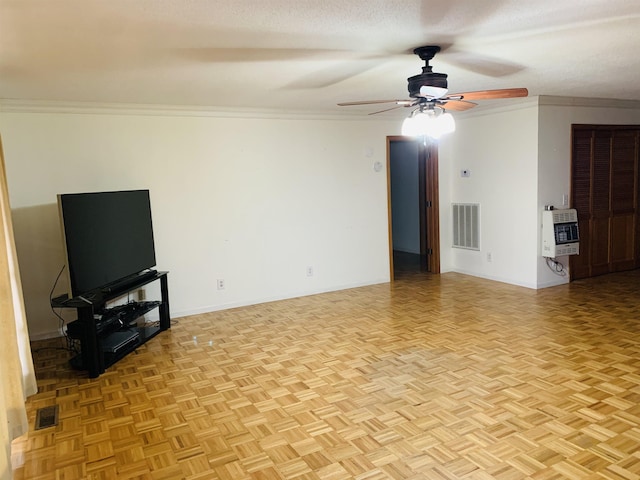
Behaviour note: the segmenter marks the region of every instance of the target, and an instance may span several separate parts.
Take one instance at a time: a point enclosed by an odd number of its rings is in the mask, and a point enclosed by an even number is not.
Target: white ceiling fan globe
[[[425,85],[420,87],[420,96],[438,99],[446,95],[449,89],[435,86],[429,86]]]

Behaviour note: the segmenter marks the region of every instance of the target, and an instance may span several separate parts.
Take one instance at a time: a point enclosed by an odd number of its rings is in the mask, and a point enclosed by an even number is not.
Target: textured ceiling
[[[448,73],[450,92],[526,86],[531,94],[640,100],[640,5],[637,0],[239,0],[0,0],[0,99],[171,105],[368,113],[372,107],[337,107],[336,102],[407,97],[407,77],[420,73],[423,62],[411,52],[417,46],[435,44],[444,47],[431,63],[435,72]]]

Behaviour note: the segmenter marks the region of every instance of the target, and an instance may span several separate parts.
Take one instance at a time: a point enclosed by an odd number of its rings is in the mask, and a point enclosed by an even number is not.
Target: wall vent
[[[35,430],[43,429],[49,427],[58,425],[58,415],[59,405],[54,405],[52,406],[44,407],[37,410],[36,417]]]
[[[576,222],[578,221],[577,217],[577,213],[575,209],[564,209],[560,210],[552,210],[553,223],[563,223]]]
[[[479,241],[479,204],[467,204],[453,203],[453,247],[476,250],[480,250]]]

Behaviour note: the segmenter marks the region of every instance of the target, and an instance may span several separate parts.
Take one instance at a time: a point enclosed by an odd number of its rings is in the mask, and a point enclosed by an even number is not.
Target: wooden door
[[[611,181],[611,248],[610,261],[611,271],[621,271],[633,269],[638,266],[636,251],[636,224],[638,220],[637,198],[638,194],[638,131],[628,130],[620,130],[614,132],[612,144]]]
[[[591,276],[591,239],[592,235],[591,228],[591,206],[592,202],[591,193],[593,145],[594,143],[593,132],[589,130],[579,130],[574,129],[572,137],[572,179],[571,191],[572,199],[571,204],[577,211],[580,236],[580,255],[570,257],[570,272],[572,279],[584,278]]]
[[[572,167],[571,182],[572,206],[577,209],[580,232],[580,255],[571,257],[570,262],[572,280],[640,267],[640,236],[639,179],[639,150],[640,128],[624,126],[594,126],[574,125],[572,135]]]

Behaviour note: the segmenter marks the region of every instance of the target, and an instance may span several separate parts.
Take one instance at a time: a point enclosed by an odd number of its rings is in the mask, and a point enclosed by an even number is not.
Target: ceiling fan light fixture
[[[454,132],[456,127],[454,117],[450,113],[446,112],[437,117],[436,126],[437,127],[432,130],[438,135],[432,138],[439,138],[440,136]]]
[[[427,136],[434,139],[439,139],[441,136],[455,131],[455,121],[452,115],[446,112],[441,107],[428,107],[423,106],[415,110],[403,121],[402,128],[402,135],[409,136]]]
[[[420,87],[420,96],[438,99],[446,95],[448,91],[447,88],[435,86],[424,85]]]
[[[457,111],[464,111],[476,106],[477,104],[469,100],[488,100],[524,97],[528,96],[528,90],[524,88],[508,88],[488,90],[481,90],[463,93],[448,94],[448,87],[447,74],[433,72],[433,68],[428,62],[441,50],[440,46],[429,45],[413,49],[414,53],[420,57],[425,63],[421,73],[407,78],[407,86],[410,99],[404,100],[378,100],[347,102],[339,103],[340,106],[388,103],[395,103],[397,106],[371,113],[370,115],[383,112],[403,106],[407,107],[419,104],[419,112],[438,109],[438,114],[444,114],[443,105],[448,104],[450,109]],[[455,130],[455,123],[451,116],[442,118],[442,134]],[[403,133],[415,130],[413,126],[413,120],[408,120],[403,128]],[[411,118],[416,115],[413,111]]]
[[[405,118],[402,125],[401,134],[404,136],[418,136],[419,134],[417,127],[414,116],[410,115],[409,117]]]

